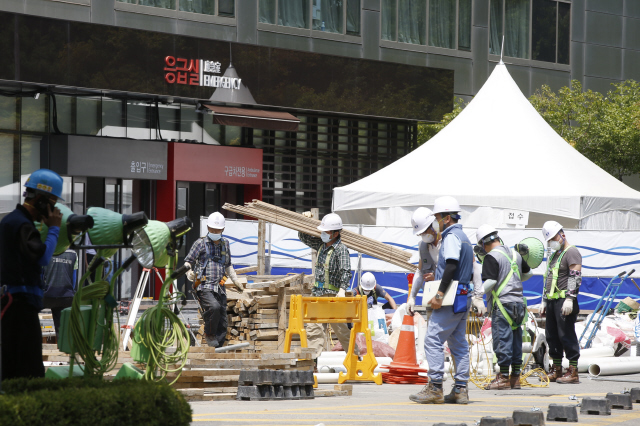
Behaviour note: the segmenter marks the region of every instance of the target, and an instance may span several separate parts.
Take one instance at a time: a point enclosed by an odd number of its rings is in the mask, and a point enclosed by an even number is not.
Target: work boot
[[[462,387],[457,387],[459,386],[454,385],[451,391],[448,395],[444,397],[444,403],[463,404],[468,404],[468,390],[466,386]]]
[[[520,379],[520,375],[519,374],[517,375],[510,375],[509,377],[509,381],[511,389],[521,389]]]
[[[554,364],[550,369],[549,372],[548,377],[550,382],[555,382],[558,378],[562,377],[562,366],[558,366]]]
[[[566,384],[576,384],[580,383],[579,380],[578,371],[576,367],[570,365],[566,372],[565,373],[562,377],[558,377],[556,380],[557,383]]]
[[[429,382],[421,391],[416,394],[409,396],[410,400],[418,403],[425,404],[443,404],[444,402],[443,390],[434,386],[432,382]]]
[[[207,344],[209,347],[213,347],[215,348],[219,346],[219,345],[215,336],[209,335],[205,335],[205,337]]]
[[[493,381],[487,385],[485,387],[486,390],[504,390],[511,389],[511,387],[508,378],[507,378],[501,374],[503,373],[498,373]]]

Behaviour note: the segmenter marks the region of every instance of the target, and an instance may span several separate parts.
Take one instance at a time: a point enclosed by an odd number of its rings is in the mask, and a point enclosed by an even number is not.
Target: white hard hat
[[[488,236],[492,234],[496,234],[496,239],[497,237],[497,231],[493,226],[486,224],[484,224],[477,229],[476,234],[478,244],[484,244],[483,239]]]
[[[435,219],[435,217],[430,209],[423,207],[419,207],[413,214],[411,220],[412,229],[414,235],[419,235],[425,232],[427,229]]]
[[[542,230],[543,237],[545,240],[545,242],[547,242],[557,235],[560,230],[562,230],[562,225],[559,223],[555,221],[548,221],[544,223]]]
[[[450,196],[444,196],[436,199],[434,202],[433,214],[442,213],[456,213],[461,211],[458,201],[454,198]]]
[[[361,279],[361,285],[364,290],[369,291],[373,290],[376,284],[376,280],[374,275],[370,272],[364,273]]]
[[[215,213],[210,214],[207,221],[207,226],[214,229],[224,229],[225,227],[225,219],[222,214],[218,212],[213,212]]]
[[[330,231],[341,230],[343,227],[342,221],[339,215],[334,213],[331,213],[324,216],[320,225],[316,228],[321,231]]]

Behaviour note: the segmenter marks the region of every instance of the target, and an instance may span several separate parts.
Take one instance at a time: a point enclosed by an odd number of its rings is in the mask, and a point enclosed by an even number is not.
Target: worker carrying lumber
[[[340,235],[343,225],[340,216],[333,212],[324,216],[317,229],[321,231],[321,238],[315,237],[299,232],[299,238],[301,242],[318,252],[316,267],[314,272],[315,282],[312,292],[313,297],[345,297],[345,291],[349,288],[351,277],[351,268],[349,252],[346,246],[342,243]],[[316,323],[307,323],[305,327],[307,335],[308,346],[316,350],[315,359],[319,356],[325,347],[326,337],[323,325]],[[349,346],[350,331],[346,323],[335,323],[331,325],[345,351]],[[311,212],[303,212],[304,216],[311,217]],[[356,344],[354,353],[359,355],[359,350]]]
[[[397,309],[397,305],[393,297],[378,284],[377,284],[375,276],[370,272],[366,272],[362,277],[359,285],[354,291],[354,296],[358,296],[363,295],[367,297],[368,308],[378,304],[378,298],[381,297],[387,300],[386,307],[387,303],[391,309]]]
[[[525,311],[526,307],[523,292],[523,282],[532,276],[530,267],[517,251],[506,246],[493,226],[484,224],[478,228],[476,234],[478,242],[474,250],[479,257],[483,257],[482,268],[483,291],[487,294],[487,303],[491,317],[491,325],[493,340],[493,348],[500,370],[495,379],[485,387],[489,390],[520,389],[520,376],[522,364],[522,325],[525,319]]]
[[[542,315],[546,314],[546,324],[545,329],[546,339],[549,346],[549,354],[553,360],[553,365],[548,377],[551,382],[570,384],[579,383],[579,379],[577,366],[580,355],[580,345],[575,329],[575,325],[579,310],[577,298],[582,279],[581,273],[582,265],[582,257],[577,248],[569,243],[560,223],[553,221],[547,221],[542,228],[543,237],[547,243],[547,265],[545,273],[545,286],[543,291],[542,308]],[[562,362],[563,352],[569,361],[569,369],[562,375]]]
[[[459,223],[461,210],[456,198],[445,196],[435,200],[433,211],[438,232],[442,239],[435,275],[435,279],[440,281],[438,292],[429,302],[433,310],[428,324],[425,342],[425,353],[429,368],[429,383],[418,393],[410,396],[411,401],[427,404],[457,403],[468,404],[469,352],[466,337],[466,324],[471,302],[470,283],[472,279],[474,258],[472,245]],[[446,340],[456,365],[455,382],[449,395],[444,398],[442,385],[444,373],[444,344]],[[442,306],[445,293],[449,290],[449,286],[454,286],[455,295],[452,306]]]
[[[225,276],[230,279],[240,292],[244,292],[231,263],[231,255],[229,241],[222,236],[226,224],[225,219],[220,212],[214,212],[207,219],[208,234],[196,240],[185,258],[185,264],[191,268],[187,273],[187,278],[194,283],[200,283],[196,288],[196,294],[203,311],[204,331],[207,344],[212,347],[218,347],[223,346],[227,332],[227,298],[224,283]]]
[[[407,304],[409,314],[413,315],[415,311],[415,305],[417,296],[424,286],[425,282],[433,281],[435,277],[436,266],[439,258],[438,254],[440,249],[441,235],[434,227],[435,221],[435,217],[430,209],[423,207],[419,207],[412,215],[411,223],[413,234],[421,238],[418,249],[420,260],[413,279],[411,290]],[[486,310],[483,300],[483,296],[481,274],[481,266],[474,261],[472,301],[471,309],[475,311],[479,316],[483,316]],[[427,321],[432,313],[432,308],[427,306]]]
[[[44,283],[42,279],[42,267],[46,266],[52,258],[59,236],[62,214],[55,205],[58,200],[62,200],[63,179],[56,173],[47,169],[40,169],[31,174],[25,184],[24,203],[3,218],[0,224],[0,284],[6,287],[6,293],[2,298],[1,338],[2,354],[2,380],[21,377],[44,377],[45,372],[42,357],[42,334],[38,313],[43,307]],[[48,226],[48,235],[43,243],[34,221],[41,222]]]

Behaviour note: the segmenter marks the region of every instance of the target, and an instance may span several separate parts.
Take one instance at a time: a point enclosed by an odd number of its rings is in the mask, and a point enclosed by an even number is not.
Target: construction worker
[[[378,304],[378,298],[382,297],[386,299],[390,309],[397,309],[397,305],[392,296],[388,293],[376,282],[376,278],[370,271],[362,275],[361,281],[357,288],[354,291],[354,296],[359,296],[363,295],[367,296],[368,309]]]
[[[351,268],[349,252],[347,248],[341,241],[340,235],[343,225],[340,216],[334,213],[323,216],[321,224],[316,228],[321,231],[321,238],[315,237],[299,232],[299,238],[301,242],[318,252],[316,265],[314,273],[315,277],[315,283],[311,293],[313,297],[345,297],[345,291],[349,288],[351,276]],[[316,349],[315,359],[319,356],[325,347],[326,337],[323,325],[316,323],[305,323],[308,347]],[[331,327],[345,350],[349,347],[350,331],[346,323],[333,323]],[[358,346],[356,344],[354,353],[359,354]],[[311,218],[310,211],[302,214]]]
[[[429,302],[433,310],[428,324],[425,342],[425,353],[429,368],[429,384],[417,394],[409,396],[411,400],[419,403],[432,404],[451,403],[468,404],[469,359],[468,346],[466,339],[466,323],[471,303],[470,296],[470,283],[472,278],[474,261],[472,245],[459,223],[460,218],[460,207],[456,199],[446,195],[435,200],[433,211],[436,227],[442,239],[435,276],[440,283],[438,292]],[[444,398],[442,384],[444,373],[444,344],[446,340],[456,365],[455,382],[451,393]],[[455,285],[455,298],[452,306],[442,306],[443,299],[450,285]]]
[[[187,273],[187,278],[197,284],[196,293],[203,312],[205,338],[208,345],[212,347],[223,347],[227,332],[227,303],[226,288],[221,282],[225,276],[229,278],[241,293],[243,288],[231,263],[231,255],[229,241],[222,236],[226,224],[225,219],[218,211],[210,215],[207,220],[208,234],[196,240],[185,258],[185,264],[191,268]]]
[[[522,364],[522,330],[521,326],[525,317],[525,307],[522,282],[531,277],[530,268],[517,251],[504,245],[495,228],[489,225],[481,225],[476,232],[478,242],[474,251],[480,256],[484,256],[482,267],[482,279],[484,283],[484,291],[487,295],[489,311],[491,315],[491,321],[493,348],[496,355],[500,371],[494,380],[485,387],[489,390],[520,389],[520,375]],[[511,367],[511,375],[508,374]]]
[[[545,284],[542,303],[542,313],[547,315],[545,329],[546,339],[549,346],[549,354],[553,360],[553,366],[548,376],[550,381],[565,384],[579,383],[577,366],[580,355],[580,347],[575,329],[575,325],[579,309],[577,298],[582,279],[581,275],[582,261],[581,255],[575,246],[570,245],[560,224],[555,221],[547,221],[541,229],[547,245],[547,267],[545,273]],[[569,367],[563,376],[562,372],[562,362],[563,352],[569,361]]]
[[[73,250],[69,249],[59,255],[53,256],[48,266],[46,266],[44,272],[46,288],[44,292],[43,307],[51,310],[56,336],[58,336],[62,310],[71,306],[76,290],[78,263],[78,254]]]
[[[433,281],[435,278],[435,272],[438,259],[438,254],[440,247],[440,235],[433,226],[435,217],[430,209],[424,207],[420,207],[413,213],[411,221],[413,234],[421,237],[418,250],[420,258],[418,266],[414,275],[411,291],[407,303],[407,308],[410,315],[414,314],[416,298],[418,294],[423,288],[425,282]],[[474,262],[472,303],[472,307],[479,316],[483,316],[486,311],[486,307],[484,306],[481,276],[481,266]],[[429,319],[432,309],[427,306],[427,319]]]
[[[0,224],[0,284],[6,287],[6,293],[2,298],[1,340],[2,348],[2,380],[21,377],[44,377],[45,372],[42,357],[42,335],[38,313],[43,307],[43,297],[44,283],[42,279],[42,267],[48,264],[56,247],[62,218],[61,211],[54,206],[58,200],[62,200],[63,179],[56,173],[47,169],[40,169],[31,174],[25,184],[24,203],[3,218]],[[44,243],[34,223],[36,220],[48,226],[48,233]]]

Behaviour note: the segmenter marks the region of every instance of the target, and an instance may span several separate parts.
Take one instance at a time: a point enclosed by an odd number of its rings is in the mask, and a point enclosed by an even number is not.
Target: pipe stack
[[[234,205],[226,203],[223,207],[225,210],[266,221],[316,237],[320,237],[320,232],[317,228],[321,221],[303,216],[303,215],[257,200],[242,206]],[[342,229],[341,236],[342,242],[349,248],[400,267],[409,271],[415,271],[416,266],[408,262],[411,254],[368,237]]]

